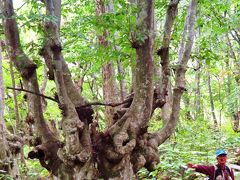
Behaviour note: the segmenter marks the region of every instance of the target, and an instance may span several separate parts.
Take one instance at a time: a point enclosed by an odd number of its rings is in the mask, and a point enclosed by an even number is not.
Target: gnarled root
[[[127,133],[125,132],[120,132],[114,136],[113,140],[116,152],[122,155],[126,154],[132,151],[134,148],[136,144],[136,140],[134,139],[133,139],[129,141],[129,137]],[[128,141],[130,142],[127,142]]]
[[[150,134],[146,133],[144,135],[140,136],[137,142],[136,148],[134,150],[133,155],[131,161],[132,162],[134,171],[137,172],[140,168],[145,167],[150,171],[154,170],[154,169],[159,162],[159,158],[158,147],[151,144],[149,144],[149,138]]]

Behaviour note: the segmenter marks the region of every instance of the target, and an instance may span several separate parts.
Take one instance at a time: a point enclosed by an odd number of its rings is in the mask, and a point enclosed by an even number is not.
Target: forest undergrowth
[[[240,165],[240,159],[237,155],[240,139],[239,134],[233,131],[230,123],[227,123],[218,128],[213,127],[205,120],[201,120],[197,121],[188,121],[180,122],[177,127],[176,131],[172,137],[166,142],[159,147],[160,162],[154,172],[149,172],[145,169],[139,170],[139,175],[140,179],[165,179],[178,180],[182,179],[191,180],[193,179],[200,180],[204,179],[206,176],[200,174],[195,172],[191,169],[186,169],[186,163],[190,162],[194,164],[205,164],[207,165],[216,163],[216,159],[215,154],[216,149],[225,149],[228,153],[228,164],[235,164]],[[235,179],[240,179],[240,172],[235,171]],[[154,121],[150,128],[155,129],[156,125]]]

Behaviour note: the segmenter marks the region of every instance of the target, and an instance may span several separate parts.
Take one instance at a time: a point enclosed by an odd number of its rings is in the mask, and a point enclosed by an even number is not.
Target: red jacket
[[[201,165],[197,165],[197,167],[195,169],[196,171],[207,175],[209,176],[210,180],[214,180],[215,168],[216,167],[212,165],[212,166]],[[232,179],[233,180],[234,180],[234,174],[231,168],[230,172],[230,176]]]

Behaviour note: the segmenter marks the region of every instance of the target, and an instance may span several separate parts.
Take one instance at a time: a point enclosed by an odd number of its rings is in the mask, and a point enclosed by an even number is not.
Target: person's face
[[[218,164],[223,165],[225,165],[227,161],[227,156],[225,155],[221,155],[217,157],[217,160]]]

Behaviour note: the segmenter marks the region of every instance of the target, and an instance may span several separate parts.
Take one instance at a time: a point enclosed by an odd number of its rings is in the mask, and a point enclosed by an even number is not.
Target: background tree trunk
[[[172,102],[172,95],[171,83],[169,83],[170,75],[171,77],[169,54],[169,47],[171,39],[173,26],[176,17],[178,12],[178,8],[179,0],[173,0],[168,4],[166,17],[164,27],[164,34],[161,47],[158,51],[157,53],[160,57],[161,59],[161,68],[160,70],[156,69],[156,75],[161,74],[161,78],[159,78],[160,82],[156,84],[156,91],[157,101],[161,102],[162,100],[163,104],[167,102],[166,106],[164,107],[163,105],[163,111],[167,116],[163,117],[164,121],[168,121],[169,120],[171,111],[168,110],[169,106]],[[158,104],[157,102],[155,103]]]
[[[194,107],[195,107],[194,118],[196,121],[199,117],[203,118],[200,116],[203,116],[201,109],[201,97],[200,86],[201,76],[201,72],[200,70],[201,66],[199,61],[197,58],[196,63],[196,68],[195,83],[195,92]],[[199,51],[198,52],[199,54]]]
[[[19,114],[19,110],[18,106],[17,97],[16,90],[13,90],[14,107],[15,116],[16,126],[16,134],[19,134],[19,132],[17,131],[21,130],[21,122]],[[10,71],[12,83],[12,87],[15,88],[16,88],[15,82],[15,78],[14,74],[13,65],[11,61],[10,62]]]
[[[123,69],[121,60],[118,60],[117,64],[118,68],[118,74],[120,77],[120,83],[119,81],[120,85],[120,89],[121,101],[122,101],[126,98],[127,94],[126,83],[123,77],[125,76],[125,73]]]
[[[226,36],[228,48],[229,59],[230,58],[234,59],[233,60],[234,68],[235,70],[233,71],[234,73],[236,84],[239,88],[240,86],[240,80],[239,73],[240,75],[240,70],[239,66],[240,66],[239,60],[238,60],[234,51],[233,48],[231,41],[229,37],[229,34],[226,35]],[[240,94],[240,92],[237,96],[234,107],[232,107],[233,109],[232,117],[233,125],[233,129],[236,133],[237,132],[239,131],[239,127],[240,123],[239,118],[240,104],[239,100]],[[230,97],[231,91],[231,82],[230,75],[228,75],[228,93]],[[226,63],[228,69],[230,69],[229,61],[231,61],[228,59]],[[235,40],[237,38],[236,36]]]
[[[214,124],[215,127],[217,127],[218,123],[216,118],[214,104],[212,91],[211,84],[211,79],[209,71],[208,74],[208,88],[210,101],[211,107],[211,111]]]
[[[6,125],[5,124],[3,114],[4,116],[4,106],[5,108],[4,99],[4,89],[3,78],[2,63],[3,60],[2,55],[2,47],[1,47],[2,45],[0,45],[0,121],[2,125],[2,128],[6,129]],[[0,43],[2,44],[2,42]]]
[[[110,61],[103,65],[102,69],[103,81],[103,98],[106,103],[115,103],[119,102],[118,96],[118,92],[115,79],[115,70],[112,61],[106,60]],[[105,13],[113,12],[113,2],[109,0],[108,4],[104,4],[104,0],[96,0],[96,14],[99,18],[99,22],[101,23],[101,16]],[[106,51],[109,44],[109,43],[106,39],[108,35],[108,30],[104,28],[102,35],[98,36],[99,45],[103,47],[101,48],[106,48]],[[105,114],[107,122],[108,125],[112,124],[112,121],[114,114],[116,108],[112,107],[106,107],[105,110]]]

